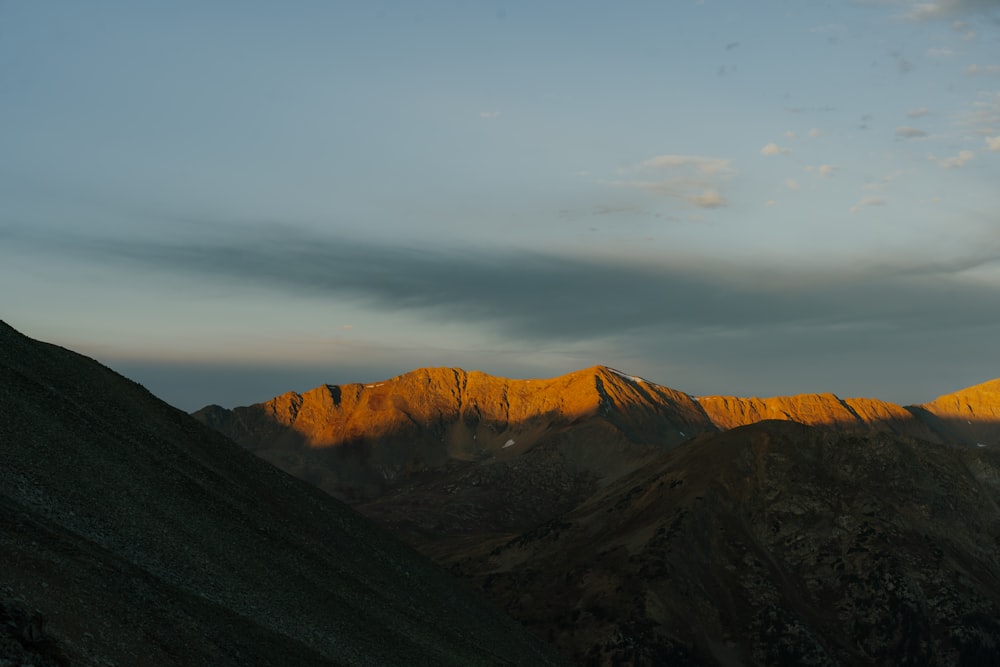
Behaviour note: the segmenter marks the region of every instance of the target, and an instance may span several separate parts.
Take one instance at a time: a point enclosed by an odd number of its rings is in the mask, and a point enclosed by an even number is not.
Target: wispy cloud
[[[1000,65],[987,65],[971,64],[966,70],[968,74],[975,75],[994,75],[992,76],[1000,75]]]
[[[634,168],[642,170],[649,169],[693,169],[698,172],[705,175],[727,174],[732,172],[732,163],[731,159],[690,155],[681,155],[669,154],[652,157],[637,164]]]
[[[925,107],[921,107],[907,111],[906,115],[911,118],[917,118],[925,116],[929,114],[929,110]]]
[[[697,195],[688,195],[685,199],[688,203],[701,208],[718,208],[726,205],[726,200],[720,193],[714,190],[707,190]]]
[[[204,225],[188,238],[173,236],[170,241],[145,238],[95,238],[26,230],[3,237],[6,245],[35,253],[59,253],[106,267],[140,268],[143,275],[182,274],[215,284],[220,282],[320,299],[348,298],[385,312],[406,313],[437,322],[464,322],[525,340],[552,342],[592,340],[610,336],[637,336],[650,345],[672,335],[703,335],[716,330],[759,336],[759,343],[787,327],[789,335],[811,329],[825,343],[835,340],[845,325],[874,332],[921,330],[925,335],[965,326],[996,325],[995,313],[1000,311],[1000,292],[994,286],[956,280],[968,269],[1000,260],[997,245],[981,244],[969,254],[949,262],[854,264],[841,268],[782,269],[768,264],[742,266],[727,260],[681,253],[646,263],[635,258],[581,257],[500,247],[403,246],[273,227]],[[885,202],[877,198],[864,198],[858,207],[879,206]]]
[[[481,111],[479,114],[480,118],[487,119],[494,119],[499,117],[503,114],[499,111]]]
[[[895,0],[890,4],[903,4],[906,8],[899,18],[907,21],[920,22],[948,20],[953,20],[957,16],[980,13],[996,9],[997,3],[993,0],[939,0],[930,2],[907,0]],[[966,23],[960,20],[954,20],[953,26],[957,24],[961,25]],[[889,4],[884,2],[870,3],[864,4]]]
[[[796,180],[792,179],[786,179],[785,184],[786,188],[794,191],[799,190],[801,186]]]
[[[789,148],[780,147],[774,142],[766,144],[760,151],[760,154],[766,156],[785,155],[791,152]]]
[[[971,110],[958,116],[957,121],[960,126],[968,129],[977,134],[984,136],[993,136],[1000,133],[1000,92],[982,92],[978,100],[973,103]]]
[[[927,132],[910,126],[902,126],[896,128],[895,133],[896,136],[909,139],[914,138],[922,138],[928,136]]]
[[[810,173],[815,173],[821,175],[819,176],[827,177],[831,176],[836,170],[836,166],[826,164],[814,166],[808,165],[804,167],[804,170]]]
[[[911,170],[898,169],[876,180],[866,182],[862,187],[863,190],[869,192],[883,192],[889,189],[891,185]]]
[[[962,150],[957,155],[944,158],[940,158],[932,154],[928,156],[928,159],[935,162],[941,167],[945,169],[954,169],[962,167],[975,158],[975,152],[968,150]]]
[[[649,158],[619,171],[627,175],[634,174],[640,178],[622,179],[604,182],[609,186],[639,189],[675,199],[700,208],[710,209],[723,207],[728,203],[721,191],[722,184],[735,174],[731,159],[707,156],[672,154],[664,154]]]
[[[871,207],[878,207],[885,206],[886,202],[883,198],[871,196],[867,196],[863,198],[855,205],[850,208],[850,212],[854,214],[858,213],[862,208]]]
[[[995,152],[1000,151],[1000,136],[996,136],[994,137],[985,137],[985,140],[988,150]]]
[[[926,56],[934,58],[940,58],[951,57],[955,55],[953,50],[949,48],[941,47],[931,47],[926,52]]]

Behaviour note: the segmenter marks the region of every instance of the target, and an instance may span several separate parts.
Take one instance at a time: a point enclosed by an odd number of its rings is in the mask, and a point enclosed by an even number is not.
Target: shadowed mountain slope
[[[274,468],[100,364],[59,347],[33,341],[0,322],[0,618],[7,633],[0,637],[0,657],[15,664],[228,665],[557,664],[557,655],[461,583],[328,495]]]
[[[359,503],[357,508],[431,556],[448,560],[447,554],[485,549],[572,508],[603,485],[643,465],[652,456],[698,432],[716,430],[697,403],[687,395],[601,366],[542,380],[513,380],[450,368],[421,369],[379,383],[323,386],[302,394],[285,394],[265,403],[229,411],[212,405],[194,415],[282,469],[309,481],[336,496]]]
[[[279,464],[294,464],[306,478],[322,476],[343,494],[359,470],[368,476],[357,509],[476,583],[542,638],[549,639],[580,664],[839,665],[953,664],[991,666],[1000,650],[1000,451],[996,381],[958,392],[921,406],[903,407],[872,399],[841,399],[831,393],[771,398],[693,397],[602,366],[550,380],[512,381],[447,369],[417,371],[383,383],[326,388],[232,411],[208,407],[199,416]],[[301,419],[314,393],[341,398]],[[406,462],[389,472],[371,462],[388,460],[391,452]],[[383,426],[367,432],[368,419]]]
[[[228,410],[209,405],[193,415],[281,468],[339,497],[357,503],[357,509],[437,560],[447,562],[493,546],[565,512],[601,488],[689,438],[767,420],[787,420],[848,433],[893,433],[933,442],[1000,443],[1000,421],[989,421],[992,396],[974,387],[955,399],[959,406],[974,405],[974,427],[941,411],[968,409],[939,407],[936,403],[907,408],[874,399],[838,397],[831,393],[765,398],[711,396],[698,398],[601,365],[552,379],[512,380],[450,368],[421,369],[375,384],[324,385],[303,394],[289,393],[260,404]]]
[[[1000,451],[937,445],[889,433],[851,434],[772,421],[699,437],[665,453],[656,461],[606,487],[577,508],[457,567],[541,636],[555,642],[580,664],[851,665],[990,665],[1000,651]]]

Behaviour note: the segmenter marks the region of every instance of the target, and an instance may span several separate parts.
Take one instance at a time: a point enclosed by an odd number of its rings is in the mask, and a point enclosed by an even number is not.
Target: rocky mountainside
[[[1000,379],[952,394],[923,405],[904,407],[876,399],[839,397],[829,393],[766,398],[715,396],[696,397],[599,365],[553,379],[513,380],[450,368],[421,369],[374,384],[324,385],[302,394],[288,393],[259,404],[228,410],[215,405],[200,409],[194,416],[269,461],[341,498],[356,500],[375,498],[417,473],[455,462],[502,461],[519,456],[566,433],[574,433],[572,453],[582,471],[596,473],[603,482],[636,468],[635,453],[672,447],[697,434],[721,431],[766,420],[786,420],[847,432],[889,432],[941,443],[1000,444]],[[608,456],[610,443],[628,443],[625,461]],[[590,429],[600,441],[596,453],[589,438],[577,437]]]
[[[211,406],[197,415],[266,458],[355,501],[357,509],[472,581],[545,640],[551,640],[579,664],[835,665],[840,664],[995,664],[1000,640],[1000,447],[998,382],[986,383],[920,406],[904,407],[872,399],[844,399],[828,394],[767,398],[693,397],[602,366],[548,380],[506,380],[449,369],[422,370],[372,385],[329,386],[230,411]]]
[[[27,339],[0,322],[0,664],[68,665],[268,665],[559,664],[559,656],[459,581],[325,493],[274,468],[100,364],[66,350]]]
[[[196,412],[194,416],[280,467],[309,480],[332,494],[350,499],[373,498],[409,475],[454,461],[509,460],[562,433],[583,428],[599,431],[599,451],[593,451],[588,442],[577,442],[572,454],[578,467],[611,479],[637,465],[629,456],[607,467],[606,455],[612,442],[629,442],[631,451],[675,445],[694,433],[715,429],[701,408],[686,394],[620,374],[602,366],[551,379],[513,380],[450,368],[421,369],[375,384],[324,385],[302,394],[287,393],[260,404],[228,410],[213,405]],[[602,459],[597,466],[587,458],[594,456]]]
[[[532,528],[578,504],[605,485],[642,466],[661,453],[696,435],[718,432],[766,420],[786,420],[848,433],[892,433],[938,443],[1000,444],[1000,421],[991,410],[1000,410],[988,383],[922,406],[903,407],[876,399],[840,398],[830,393],[767,398],[696,397],[599,365],[553,379],[513,380],[450,368],[421,369],[375,384],[325,385],[302,394],[288,393],[260,404],[228,410],[212,405],[193,415],[270,462],[346,501],[433,557],[447,562],[467,548],[484,548]]]
[[[1000,654],[1000,454],[999,450],[938,445],[887,433],[852,434],[773,421],[697,437],[664,454],[656,462],[613,483],[576,508],[480,556],[462,561],[457,567],[539,634],[556,643],[579,664],[854,665],[993,665]]]

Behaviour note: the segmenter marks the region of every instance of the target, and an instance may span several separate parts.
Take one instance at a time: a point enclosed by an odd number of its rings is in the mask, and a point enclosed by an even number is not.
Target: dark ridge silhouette
[[[30,340],[0,322],[0,598],[4,622],[0,634],[0,664],[235,665],[559,664],[557,654],[467,587],[369,521],[313,487],[274,468],[100,364],[62,348]]]

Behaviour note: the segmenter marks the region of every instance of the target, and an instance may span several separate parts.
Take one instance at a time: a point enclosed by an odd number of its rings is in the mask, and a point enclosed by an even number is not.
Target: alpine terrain
[[[993,664],[1000,651],[1000,422],[1000,381],[988,382],[916,407],[824,394],[768,398],[696,397],[600,365],[554,379],[510,380],[457,369],[423,369],[369,385],[328,385],[243,408],[206,407],[194,415],[262,457],[340,498],[475,584],[531,629],[580,664]]]

